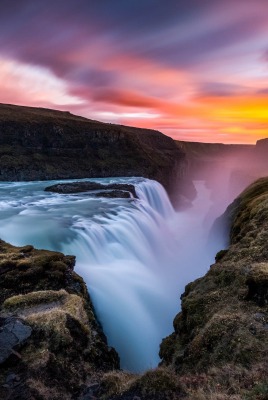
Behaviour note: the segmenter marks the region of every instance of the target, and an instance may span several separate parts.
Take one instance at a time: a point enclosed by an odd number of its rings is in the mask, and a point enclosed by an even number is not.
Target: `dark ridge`
[[[0,104],[0,181],[18,181],[102,177],[139,176],[157,180],[169,190],[175,181],[179,181],[185,175],[184,152],[178,148],[172,139],[158,131],[104,123],[88,119],[65,112],[47,109]]]

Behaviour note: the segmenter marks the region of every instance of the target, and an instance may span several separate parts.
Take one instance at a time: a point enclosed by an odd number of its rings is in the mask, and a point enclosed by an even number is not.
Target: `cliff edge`
[[[99,374],[119,367],[119,357],[113,348],[108,347],[106,339],[96,319],[90,298],[83,280],[73,271],[75,260],[74,256],[65,256],[60,253],[42,250],[35,250],[32,246],[14,247],[0,240],[0,399],[27,400],[33,399],[44,400],[77,399],[87,385],[96,380]]]
[[[79,178],[129,176],[141,176],[157,180],[169,189],[176,180],[180,180],[185,174],[184,152],[178,148],[172,139],[157,131],[98,122],[64,112],[47,109],[0,104],[0,181],[43,180]]]
[[[187,285],[182,298],[181,311],[174,320],[174,333],[164,340],[161,345],[160,354],[163,360],[162,365],[171,366],[179,375],[195,374],[197,378],[202,380],[198,384],[205,397],[206,391],[213,382],[214,399],[268,399],[267,375],[268,357],[268,178],[262,178],[251,185],[229,206],[224,216],[230,227],[230,247],[216,254],[216,262],[205,276]]]

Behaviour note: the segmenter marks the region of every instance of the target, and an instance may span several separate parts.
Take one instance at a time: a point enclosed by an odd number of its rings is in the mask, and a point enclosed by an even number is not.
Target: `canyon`
[[[256,146],[226,145],[176,142],[159,132],[102,123],[52,110],[0,105],[0,217],[1,221],[0,234],[0,397],[4,399],[31,400],[72,400],[158,400],[165,399],[266,400],[268,393],[267,379],[268,317],[267,223],[268,193],[267,139],[257,142]],[[115,195],[106,195],[112,191],[120,191]]]

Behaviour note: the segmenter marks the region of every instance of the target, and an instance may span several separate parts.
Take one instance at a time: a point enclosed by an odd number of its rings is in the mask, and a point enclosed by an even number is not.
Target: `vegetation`
[[[230,225],[230,247],[216,254],[216,262],[205,276],[187,285],[181,299],[181,310],[174,319],[174,332],[162,342],[160,349],[161,366],[138,376],[119,370],[118,358],[114,350],[109,348],[94,315],[94,311],[83,280],[73,272],[74,258],[60,253],[34,249],[32,246],[14,247],[0,240],[0,324],[10,317],[19,318],[32,328],[32,334],[22,346],[14,352],[0,370],[0,398],[51,400],[67,399],[140,400],[266,400],[268,396],[267,375],[268,363],[268,177],[257,181],[241,194],[227,210],[225,216]],[[7,378],[15,375],[15,383],[7,383]]]
[[[102,371],[107,371],[119,367],[119,361],[116,352],[107,346],[106,339],[96,320],[94,312],[85,284],[81,278],[73,272],[74,262],[74,257],[64,255],[60,253],[41,250],[36,250],[31,246],[15,247],[0,241],[0,287],[1,291],[0,300],[0,326],[11,317],[21,319],[26,324],[32,328],[32,334],[19,349],[14,349],[14,353],[0,369],[0,399],[6,399],[11,398],[25,400],[30,398],[47,400],[70,399],[76,398],[76,394],[81,392],[83,386],[89,377],[93,379]],[[14,381],[7,382],[10,376],[15,376]]]

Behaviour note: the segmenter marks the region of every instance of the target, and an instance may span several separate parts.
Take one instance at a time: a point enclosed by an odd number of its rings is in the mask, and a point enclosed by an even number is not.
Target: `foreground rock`
[[[97,379],[99,374],[119,367],[119,360],[115,351],[107,346],[106,339],[95,318],[94,311],[83,280],[73,270],[75,258],[70,256],[65,256],[60,253],[38,250],[30,246],[16,248],[1,241],[0,246],[0,386],[0,398],[21,400],[32,399],[44,400],[75,399],[84,391],[85,384],[90,380]]]
[[[86,182],[76,182],[60,184],[56,184],[45,188],[45,191],[59,193],[64,194],[68,194],[86,192],[92,192],[97,197],[118,197],[129,198],[131,197],[138,198],[136,193],[135,186],[131,184],[109,184],[105,185],[100,183],[94,182],[84,181]]]
[[[9,317],[11,318],[0,318],[0,365],[9,358],[11,354],[16,354],[14,349],[21,347],[26,340],[31,336],[32,330],[29,325],[24,324],[20,319]]]
[[[157,180],[170,190],[176,181],[180,181],[185,174],[184,152],[178,148],[172,139],[157,131],[103,123],[76,116],[69,113],[46,109],[16,106],[0,104],[0,181],[43,180],[100,177],[141,176]]]

